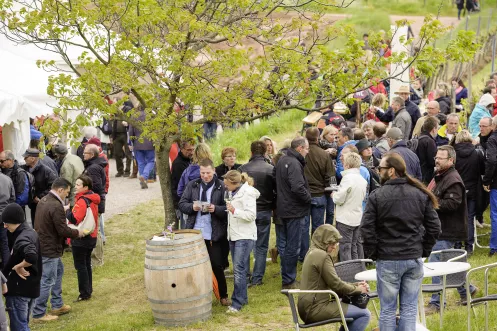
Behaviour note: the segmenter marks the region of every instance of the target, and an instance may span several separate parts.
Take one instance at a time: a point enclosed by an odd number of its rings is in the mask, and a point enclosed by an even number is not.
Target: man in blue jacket
[[[387,137],[390,148],[391,146],[390,152],[394,152],[400,155],[404,160],[406,164],[407,173],[411,176],[421,181],[422,181],[422,175],[419,158],[414,152],[407,147],[406,141],[402,140],[403,134],[400,129],[396,128],[390,128],[387,133]]]

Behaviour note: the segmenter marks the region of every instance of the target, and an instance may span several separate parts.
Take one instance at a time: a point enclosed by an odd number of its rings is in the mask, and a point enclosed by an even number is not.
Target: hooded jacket
[[[486,107],[486,106],[479,103],[475,107],[472,112],[470,116],[468,124],[468,128],[473,138],[475,138],[479,135],[480,131],[479,124],[480,120],[485,117],[492,117],[490,112]],[[495,101],[490,95],[490,97],[494,103]]]
[[[85,167],[84,173],[89,176],[92,180],[93,184],[92,188],[93,192],[100,196],[100,202],[98,206],[98,213],[105,213],[105,194],[106,179],[105,168],[108,163],[104,158],[96,156],[91,159],[84,161]]]
[[[8,292],[4,295],[9,296],[19,296],[31,298],[37,298],[40,293],[40,286],[42,271],[42,258],[40,246],[40,241],[36,232],[26,222],[22,222],[12,234],[12,246],[10,247],[12,254],[8,262],[4,267],[3,272],[7,279]],[[21,279],[17,273],[12,268],[24,260],[32,265],[25,268],[30,274],[25,280]]]
[[[485,162],[484,154],[480,151],[476,150],[475,146],[469,142],[462,142],[464,143],[459,143],[454,146],[456,153],[456,161],[455,168],[463,180],[466,190],[468,199],[476,201],[478,189],[481,184],[481,176],[484,172],[484,160]]]
[[[188,183],[193,180],[200,178],[200,166],[197,164],[190,164],[183,172],[179,181],[177,190],[177,194],[180,199]]]
[[[228,212],[228,240],[233,241],[248,239],[246,240],[257,240],[257,228],[255,221],[257,213],[256,202],[260,195],[259,191],[247,183],[244,182],[232,198],[230,203],[234,208],[234,213]]]
[[[335,228],[330,224],[324,224],[317,228],[312,236],[309,250],[305,257],[302,269],[300,288],[302,290],[332,290],[340,296],[360,294],[362,290],[355,284],[345,282],[340,279],[337,274],[331,256],[327,251],[328,245],[338,242],[341,236]],[[301,319],[306,323],[312,323],[339,317],[338,303],[328,294],[300,294],[298,300],[298,312]],[[348,305],[341,303],[344,313],[347,313]]]
[[[20,196],[23,192],[25,188],[25,182],[27,178],[26,176],[25,170],[21,168],[18,164],[17,160],[14,160],[14,164],[12,168],[0,168],[1,172],[11,178],[12,181],[14,185],[15,192],[16,198]]]
[[[98,220],[99,222],[98,213],[98,206],[100,202],[100,196],[92,191],[88,190],[88,191],[77,193],[75,199],[75,204],[73,208],[66,211],[66,217],[69,222],[75,225],[79,224],[85,219],[87,211],[87,201],[90,202],[90,208],[92,212],[95,223],[95,227],[94,231],[90,234],[82,238],[72,239],[72,246],[94,248],[96,244],[98,232]]]
[[[447,128],[447,124],[446,124],[442,126],[438,129],[437,136],[435,139],[437,146],[439,146],[448,145],[449,143],[450,142],[446,132]],[[461,126],[459,126],[457,132],[458,133],[463,130],[462,129]]]

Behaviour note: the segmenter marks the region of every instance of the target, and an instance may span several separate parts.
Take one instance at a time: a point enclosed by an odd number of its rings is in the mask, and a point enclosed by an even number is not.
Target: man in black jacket
[[[26,150],[26,151],[23,155],[25,161],[25,165],[22,165],[23,169],[31,173],[34,177],[34,194],[32,201],[28,205],[31,210],[31,220],[34,228],[34,226],[36,209],[37,205],[41,198],[42,198],[49,193],[52,184],[57,177],[57,174],[55,173],[49,168],[41,163],[39,159],[40,151],[36,149],[30,149],[32,148]]]
[[[381,306],[380,325],[380,330],[396,330],[396,314],[398,296],[401,288],[403,298],[400,302],[400,315],[398,330],[415,330],[417,310],[411,308],[417,306],[418,296],[423,277],[423,263],[421,258],[429,256],[440,231],[440,223],[435,209],[438,204],[436,197],[419,182],[408,175],[406,171],[406,164],[400,155],[389,152],[383,157],[379,166],[381,186],[370,194],[361,223],[360,230],[363,241],[364,254],[366,258],[377,259],[377,283]]]
[[[107,161],[103,158],[98,156],[100,152],[98,146],[91,144],[87,144],[84,151],[84,162],[85,168],[84,173],[92,179],[92,188],[93,192],[99,195],[101,199],[98,209],[99,214],[103,214],[105,211],[105,195],[106,197],[105,188],[106,181],[105,168],[107,165]]]
[[[266,146],[265,142],[258,140],[251,143],[251,150],[252,156],[247,164],[241,166],[238,170],[243,173],[245,172],[254,179],[254,186],[260,193],[257,203],[256,225],[257,227],[257,239],[255,247],[255,260],[250,287],[256,285],[261,285],[266,267],[266,260],[270,235],[271,221],[273,201],[275,197],[275,179],[273,173],[274,167],[266,161],[265,157],[266,151]]]
[[[430,182],[433,177],[434,170],[435,164],[435,157],[437,152],[437,148],[435,140],[437,133],[439,120],[435,117],[430,116],[425,119],[423,126],[422,124],[421,133],[418,139],[418,145],[416,150],[416,154],[419,158],[422,176],[422,182],[426,185]]]
[[[286,245],[281,260],[282,288],[285,289],[298,288],[298,284],[296,281],[298,256],[300,245],[301,231],[301,227],[309,213],[311,198],[308,183],[304,175],[305,157],[309,151],[309,142],[303,137],[297,137],[292,140],[290,149],[288,149],[286,155],[282,156],[278,162],[276,168],[277,210],[277,214],[283,223]]]
[[[450,114],[451,108],[451,100],[449,96],[446,96],[446,92],[442,89],[436,89],[435,92],[435,99],[439,104],[440,112],[446,115]]]
[[[477,139],[475,139],[476,144],[476,148],[486,159],[487,142],[493,130],[492,117],[483,117],[479,123],[480,133]],[[489,205],[490,201],[489,192],[483,189],[483,187],[479,187],[479,194],[482,198],[477,199],[476,211],[477,227],[482,228],[485,226],[491,227],[489,224],[484,224],[484,219],[483,215]]]
[[[489,255],[493,256],[497,254],[497,170],[497,117],[494,117],[492,123],[493,127],[493,131],[487,141],[485,169],[485,173],[482,180],[485,190],[490,193],[490,214],[492,230],[490,240],[490,250]]]
[[[439,207],[437,210],[441,225],[441,233],[433,248],[434,251],[452,249],[457,241],[465,241],[468,237],[466,189],[462,180],[454,165],[456,161],[456,152],[452,146],[447,145],[439,147],[435,159],[435,176],[427,187],[435,194],[439,203]],[[429,305],[425,311],[432,314],[440,309],[440,298],[439,294],[433,294]],[[465,285],[457,288],[462,301],[466,301],[466,292]],[[429,262],[436,262],[440,261],[440,254],[430,255]],[[432,284],[440,284],[440,277],[432,277]],[[470,292],[472,296],[477,290],[474,286],[470,285]]]
[[[190,164],[192,159],[195,146],[193,140],[182,140],[179,145],[180,149],[176,158],[173,162],[171,168],[171,189],[172,195],[173,205],[175,209],[177,218],[175,222],[174,228],[177,229],[182,228],[180,229],[185,229],[185,222],[183,219],[182,214],[179,210],[178,205],[180,198],[177,193],[177,190],[180,179],[183,172]]]
[[[2,215],[2,219],[3,225],[12,235],[11,247],[12,255],[6,266],[4,266],[3,272],[7,280],[7,285],[8,291],[5,295],[6,299],[6,304],[10,319],[10,330],[29,330],[29,321],[31,309],[40,293],[40,284],[42,272],[42,258],[40,248],[40,244],[37,233],[29,226],[25,220],[23,209],[19,205],[12,203],[6,207]]]

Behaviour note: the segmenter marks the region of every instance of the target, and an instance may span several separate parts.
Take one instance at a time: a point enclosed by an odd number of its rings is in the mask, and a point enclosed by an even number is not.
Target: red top
[[[98,205],[100,202],[100,196],[97,194],[89,190],[88,190],[84,192],[77,193],[75,197],[75,204],[71,212],[72,215],[67,215],[68,220],[71,216],[76,222],[76,225],[82,222],[86,216],[87,206],[86,200],[82,198],[83,196],[91,202],[90,205],[91,210],[92,210],[95,221],[95,228],[90,237],[97,238],[98,232]]]

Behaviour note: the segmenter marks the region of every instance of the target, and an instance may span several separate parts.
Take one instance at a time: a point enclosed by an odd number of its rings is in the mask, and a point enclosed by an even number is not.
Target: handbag
[[[82,199],[85,201],[87,206],[85,218],[84,217],[83,221],[76,225],[73,224],[68,221],[67,222],[69,227],[73,229],[75,229],[82,230],[85,235],[85,236],[91,234],[95,229],[96,223],[94,218],[93,213],[90,207],[91,203],[89,200],[83,197]]]
[[[342,298],[342,302],[351,305],[353,305],[359,308],[363,309],[367,308],[368,303],[370,298],[369,298],[368,294],[364,293],[360,293],[362,294],[355,295],[351,295],[343,296]]]

